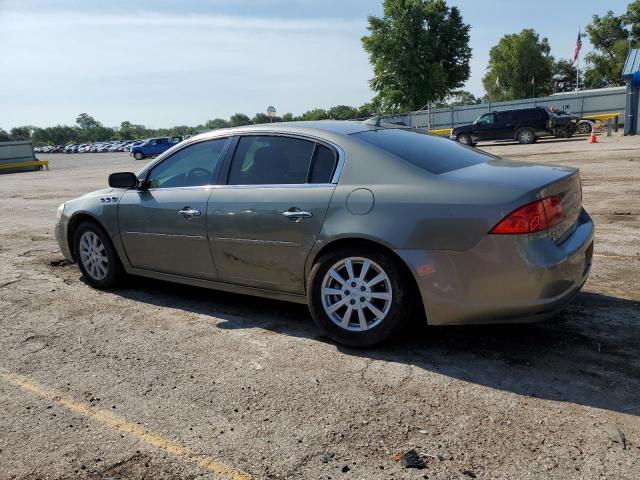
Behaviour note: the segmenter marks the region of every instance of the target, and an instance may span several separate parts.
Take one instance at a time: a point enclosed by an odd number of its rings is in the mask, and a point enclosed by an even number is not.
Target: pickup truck
[[[570,115],[559,115],[543,107],[498,111],[483,114],[471,124],[453,128],[451,134],[451,139],[467,145],[475,145],[478,141],[515,140],[522,144],[534,143],[539,137],[550,135],[558,137],[570,137],[576,132],[578,117]]]
[[[158,137],[156,138],[152,138],[140,145],[133,146],[130,151],[130,156],[133,156],[137,160],[141,160],[147,157],[155,156],[160,154],[177,144],[182,140],[180,137]]]

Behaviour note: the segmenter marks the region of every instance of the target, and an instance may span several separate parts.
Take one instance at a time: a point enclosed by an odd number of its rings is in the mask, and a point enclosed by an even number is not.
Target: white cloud
[[[80,13],[4,13],[0,18],[0,102],[3,112],[0,119],[4,128],[22,124],[46,125],[59,122],[72,123],[77,114],[86,111],[110,126],[126,119],[154,126],[178,124],[197,124],[215,116],[226,116],[239,111],[249,114],[264,110],[268,104],[275,104],[279,111],[299,113],[307,109],[344,103],[358,105],[373,97],[367,85],[371,70],[359,39],[365,32],[365,21],[355,22],[336,19],[320,20],[304,20],[203,15],[103,15]]]

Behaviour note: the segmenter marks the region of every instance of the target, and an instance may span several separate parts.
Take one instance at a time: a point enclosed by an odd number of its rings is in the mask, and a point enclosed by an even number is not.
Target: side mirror
[[[109,175],[108,182],[110,187],[115,188],[132,188],[138,186],[138,180],[137,176],[133,173],[129,172],[117,172]]]

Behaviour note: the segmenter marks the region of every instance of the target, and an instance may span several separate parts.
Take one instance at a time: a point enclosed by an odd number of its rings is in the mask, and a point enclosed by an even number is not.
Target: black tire
[[[591,124],[587,122],[580,122],[577,129],[579,134],[590,134],[593,128]]]
[[[134,153],[134,158],[137,160],[141,160],[145,158],[145,156],[141,151],[140,153],[139,151]]]
[[[465,133],[461,133],[463,134],[458,134],[456,137],[456,141],[459,143],[470,146],[474,145],[473,144],[473,142],[470,136],[471,135],[469,135]]]
[[[566,127],[565,128],[564,134],[564,138],[571,138],[576,132],[576,128],[574,124],[571,124]]]
[[[123,277],[124,273],[123,267],[112,243],[107,233],[97,223],[91,222],[82,222],[76,229],[74,233],[74,245],[75,259],[84,278],[89,284],[95,288],[102,289],[109,289],[115,286],[119,280]],[[83,235],[88,232],[92,233],[98,237],[102,243],[107,261],[106,273],[103,278],[97,278],[85,265],[82,258],[80,243]]]
[[[332,339],[338,343],[353,347],[369,347],[386,341],[402,330],[410,318],[413,311],[412,287],[406,273],[395,259],[369,246],[364,245],[338,249],[324,255],[318,259],[311,271],[307,288],[307,297],[309,308],[315,323]],[[330,269],[347,258],[357,258],[373,262],[369,268],[369,276],[375,275],[377,267],[381,268],[388,278],[392,295],[386,315],[376,324],[370,328],[357,331],[352,331],[342,327],[332,320],[324,307],[322,293],[323,283]],[[357,310],[353,310],[352,322],[353,328],[359,328],[356,322],[359,318]],[[366,295],[358,290],[357,296]],[[374,311],[366,309],[370,316]],[[358,267],[354,265],[354,275]],[[379,300],[368,300],[373,303]]]
[[[531,144],[536,141],[536,137],[535,132],[529,127],[520,129],[516,134],[517,141],[521,144]]]

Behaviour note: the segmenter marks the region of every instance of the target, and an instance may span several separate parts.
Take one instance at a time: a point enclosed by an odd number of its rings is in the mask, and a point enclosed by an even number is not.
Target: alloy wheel
[[[95,233],[91,231],[87,231],[82,234],[79,242],[80,250],[80,259],[87,274],[91,276],[94,280],[99,281],[103,280],[107,275],[109,263],[105,246],[99,236]]]
[[[328,270],[323,279],[321,290],[322,305],[326,314],[335,324],[348,331],[363,331],[375,327],[385,319],[391,307],[393,295],[390,278],[382,267],[369,259],[361,257],[349,257],[339,261]]]

